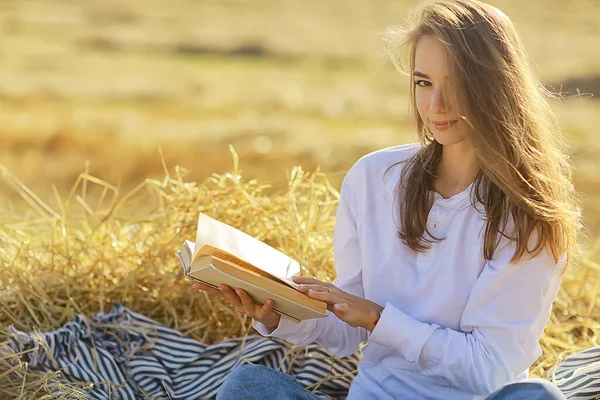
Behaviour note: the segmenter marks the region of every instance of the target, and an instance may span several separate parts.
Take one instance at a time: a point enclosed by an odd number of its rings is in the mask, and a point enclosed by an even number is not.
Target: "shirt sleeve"
[[[253,326],[262,336],[275,336],[297,345],[304,346],[316,342],[326,348],[339,357],[343,357],[353,354],[362,342],[366,341],[368,332],[363,328],[350,326],[328,311],[328,316],[324,318],[312,319],[296,323],[282,316],[279,325],[274,331],[253,319]],[[337,280],[333,283],[342,290],[360,297],[364,297],[364,293],[361,266],[361,252],[358,238],[356,210],[353,194],[349,186],[350,171],[342,184],[341,195],[336,214],[336,221],[334,231],[334,254]]]
[[[534,258],[528,257],[518,264],[508,264],[516,249],[513,244],[497,248],[492,260],[488,261],[470,294],[468,302],[461,318],[460,331],[418,321],[387,302],[380,320],[368,340],[397,350],[423,374],[442,378],[449,386],[459,387],[480,395],[487,395],[514,380],[531,366],[542,353],[538,343],[550,316],[552,305],[561,284],[565,255],[556,263],[549,250]]]

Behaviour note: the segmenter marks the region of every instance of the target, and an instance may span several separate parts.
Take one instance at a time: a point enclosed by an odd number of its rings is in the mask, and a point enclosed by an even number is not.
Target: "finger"
[[[197,289],[205,290],[209,287],[208,285],[201,282],[194,282],[191,286],[192,288]]]
[[[349,305],[346,303],[337,303],[335,304],[334,305],[334,311],[340,312],[341,313],[345,313],[349,311]]]
[[[323,282],[311,277],[299,276],[293,276],[293,280],[295,283],[302,284],[325,284],[325,282]]]
[[[312,284],[302,284],[298,286],[298,290],[304,293],[308,292],[308,290],[312,290],[326,292],[330,291],[330,288],[322,285]]]
[[[240,299],[243,307],[244,311],[248,316],[253,318],[255,314],[256,308],[255,304],[252,298],[243,289],[237,288],[236,292]]]
[[[257,312],[257,316],[258,318],[262,318],[266,317],[269,313],[273,311],[273,308],[274,302],[272,299],[268,298],[265,302],[260,308]]]
[[[241,310],[243,309],[242,303],[239,297],[229,286],[225,285],[221,284],[223,285],[219,285],[219,288],[225,297],[225,299],[229,301],[236,309]]]
[[[331,304],[340,303],[343,301],[331,292],[317,291],[310,289],[307,293],[308,296],[314,299],[326,302]]]
[[[192,289],[202,290],[214,295],[219,295],[222,293],[217,289],[202,283],[198,282],[197,282],[192,285]]]

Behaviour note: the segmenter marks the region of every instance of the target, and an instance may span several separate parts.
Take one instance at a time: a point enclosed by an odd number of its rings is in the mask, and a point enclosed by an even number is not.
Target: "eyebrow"
[[[427,79],[431,79],[428,75],[416,70],[413,72],[413,76],[420,77]]]

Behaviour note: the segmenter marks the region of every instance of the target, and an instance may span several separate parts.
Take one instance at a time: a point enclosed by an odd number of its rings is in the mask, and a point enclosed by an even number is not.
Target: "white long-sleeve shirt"
[[[254,326],[261,335],[278,337],[301,346],[316,342],[342,357],[354,353],[361,342],[369,340],[358,366],[358,373],[351,386],[348,399],[481,399],[506,384],[528,378],[528,369],[542,353],[538,343],[550,315],[552,303],[560,286],[565,256],[557,264],[548,250],[533,258],[526,258],[517,265],[508,263],[515,251],[515,245],[503,238],[492,259],[485,262],[483,250],[485,221],[481,204],[472,207],[470,200],[471,185],[462,192],[446,199],[437,193],[426,222],[432,234],[446,238],[423,253],[416,253],[397,238],[398,208],[394,201],[394,191],[404,164],[393,167],[383,179],[388,167],[413,155],[419,148],[418,143],[383,149],[361,158],[349,171],[343,181],[334,234],[334,252],[337,278],[334,284],[342,290],[368,299],[385,307],[380,320],[373,331],[351,327],[331,313],[325,318],[304,321],[298,324],[283,317],[274,331],[254,320]]]

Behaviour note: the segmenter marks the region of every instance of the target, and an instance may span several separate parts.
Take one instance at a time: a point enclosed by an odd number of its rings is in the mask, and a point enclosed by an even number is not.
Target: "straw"
[[[249,319],[242,317],[223,301],[191,289],[189,282],[185,281],[175,252],[184,240],[194,238],[198,213],[202,212],[251,234],[297,259],[304,273],[329,281],[334,279],[332,237],[339,192],[322,172],[307,173],[297,166],[288,173],[288,190],[276,194],[266,183],[243,179],[233,148],[234,170],[223,175],[215,174],[202,183],[185,181],[185,169],[177,168],[169,172],[164,162],[165,178],[161,180],[148,179],[123,194],[119,188],[84,172],[79,177],[65,200],[55,190],[56,208],[45,203],[5,168],[2,172],[7,183],[22,195],[34,211],[21,215],[10,213],[0,216],[0,329],[4,342],[0,344],[0,398],[84,398],[88,383],[69,383],[60,372],[39,373],[30,368],[25,354],[12,352],[6,345],[9,325],[23,331],[47,332],[59,328],[77,314],[91,315],[109,309],[114,301],[207,344],[252,333]],[[543,354],[531,369],[531,376],[545,376],[557,361],[572,353],[597,345],[600,315],[597,307],[600,284],[600,267],[590,260],[580,260],[580,268],[567,272],[542,340]],[[298,351],[291,345],[289,357],[294,358]]]

